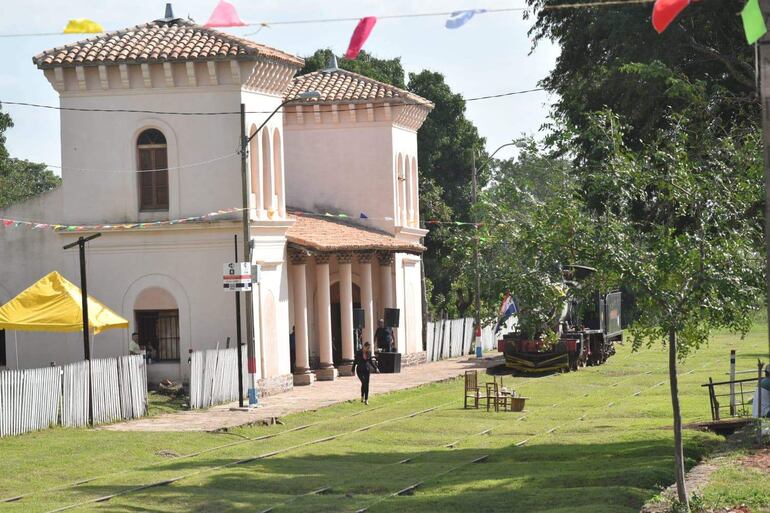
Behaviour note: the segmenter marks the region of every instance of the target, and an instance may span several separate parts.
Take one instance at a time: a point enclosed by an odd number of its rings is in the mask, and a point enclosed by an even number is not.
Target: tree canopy
[[[25,160],[11,158],[5,145],[6,139],[5,132],[13,126],[12,118],[6,113],[0,111],[0,208],[4,208],[10,205],[24,200],[47,191],[61,184],[61,179],[48,170],[44,164],[33,163]]]

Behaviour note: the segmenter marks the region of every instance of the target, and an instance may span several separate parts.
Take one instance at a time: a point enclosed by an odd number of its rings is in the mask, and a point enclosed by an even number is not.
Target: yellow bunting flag
[[[82,18],[77,19],[70,19],[64,30],[64,34],[87,33],[99,33],[104,32],[103,27],[98,23],[88,19]]]

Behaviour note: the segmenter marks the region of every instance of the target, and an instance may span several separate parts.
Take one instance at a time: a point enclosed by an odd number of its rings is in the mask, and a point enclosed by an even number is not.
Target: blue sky
[[[553,45],[540,43],[534,51],[527,33],[532,22],[523,20],[521,12],[480,14],[458,30],[446,30],[443,17],[380,20],[363,49],[385,59],[400,56],[407,73],[428,69],[443,73],[452,89],[470,98],[532,88],[552,68],[559,49]],[[231,0],[244,21],[252,22],[452,11],[469,9],[522,7],[525,0],[388,0]],[[162,0],[102,1],[3,0],[0,33],[56,32],[65,26],[68,19],[83,17],[98,21],[108,30],[119,29],[162,17],[165,4]],[[80,40],[84,35],[63,35],[15,38],[0,38],[0,53],[3,57],[0,69],[0,100],[29,102],[56,105],[58,97],[30,59],[42,50]],[[545,121],[553,98],[543,91],[510,97],[469,103],[467,114],[486,139],[490,150],[523,134],[534,134]],[[15,125],[7,134],[7,144],[12,156],[56,165],[60,163],[58,111],[3,105],[4,109],[12,115]],[[305,25],[280,25],[263,29],[251,39],[304,57],[319,48],[330,47],[339,55],[345,52],[355,21]],[[218,0],[184,0],[173,2],[176,17],[190,17],[203,25]],[[224,30],[239,35],[255,32],[256,26]],[[504,149],[497,156],[511,156],[509,149]]]

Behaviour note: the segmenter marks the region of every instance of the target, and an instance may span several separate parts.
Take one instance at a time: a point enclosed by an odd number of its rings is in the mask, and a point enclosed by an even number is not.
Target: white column
[[[383,307],[383,319],[384,317],[384,308],[395,308],[395,304],[393,290],[394,285],[392,271],[392,265],[394,258],[392,253],[379,253],[380,273],[381,300]],[[393,350],[399,353],[399,341],[397,336],[399,329],[393,328]]]
[[[374,327],[376,322],[374,316],[374,311],[371,264],[372,253],[363,253],[358,256],[359,264],[359,271],[361,282],[361,307],[365,313],[365,327],[362,334],[362,342],[370,342],[374,348]]]
[[[334,380],[337,376],[337,370],[333,365],[331,321],[329,255],[319,255],[315,257],[316,263],[316,282],[317,292],[316,296],[317,302],[316,306],[317,310],[320,361],[319,369],[316,373],[318,380]]]
[[[381,253],[378,255],[380,266],[380,283],[381,303],[383,308],[393,308],[393,284],[392,269],[393,255],[390,253]]]
[[[354,356],[353,315],[352,272],[352,254],[348,252],[337,254],[340,279],[341,339],[342,337],[342,363],[339,369],[341,375],[352,375],[351,369]]]
[[[292,267],[292,278],[294,294],[294,301],[295,355],[294,385],[308,385],[312,383],[315,377],[309,368],[308,329],[306,274],[306,254],[299,252],[292,252],[290,256]]]

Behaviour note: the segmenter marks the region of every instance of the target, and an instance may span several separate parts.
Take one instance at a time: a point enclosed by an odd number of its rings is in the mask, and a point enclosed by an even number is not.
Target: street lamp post
[[[474,212],[475,245],[474,252],[475,282],[475,335],[477,347],[480,342],[481,331],[480,298],[480,287],[479,250],[478,221],[476,212]],[[477,150],[474,149],[472,153],[472,201],[475,208],[477,201],[477,174],[485,168],[491,161],[495,154],[505,147],[516,145],[515,140],[500,146],[482,163],[481,167],[477,171],[476,162],[476,156]],[[476,348],[478,355],[480,351]]]
[[[250,215],[248,189],[248,171],[247,156],[248,146],[252,138],[256,136],[265,126],[275,114],[287,104],[294,101],[320,98],[321,94],[316,91],[306,91],[295,97],[284,101],[266,118],[251,136],[247,136],[246,129],[245,104],[240,104],[240,142],[242,190],[243,255],[247,262],[251,262],[251,250],[252,246],[249,228],[250,224],[249,219]],[[249,407],[258,406],[256,380],[256,350],[254,333],[253,310],[253,294],[250,290],[246,292],[245,303],[247,312],[246,319],[247,347],[247,363],[249,378],[249,386],[248,391]]]

